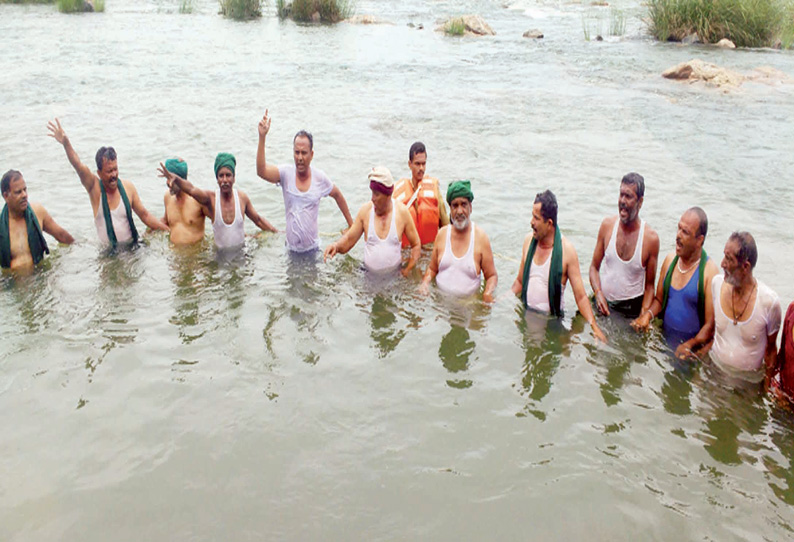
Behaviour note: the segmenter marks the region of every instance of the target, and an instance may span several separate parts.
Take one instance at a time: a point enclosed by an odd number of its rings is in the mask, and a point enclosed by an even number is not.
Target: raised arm
[[[280,175],[278,167],[272,164],[266,164],[265,149],[266,136],[270,128],[271,120],[268,114],[268,109],[265,113],[258,125],[258,129],[259,137],[256,160],[257,172],[258,176],[263,179],[274,184],[280,182]]]
[[[32,206],[43,230],[44,231],[55,238],[59,243],[66,244],[72,244],[74,240],[73,236],[67,231],[59,225],[55,221],[43,206],[36,204]]]
[[[348,252],[357,243],[364,231],[364,222],[365,218],[369,212],[369,205],[365,204],[359,211],[354,222],[347,230],[340,239],[327,246],[324,252],[324,262],[334,257],[337,253],[344,254]]]
[[[572,244],[565,238],[563,238],[563,248],[564,252],[563,256],[565,268],[579,311],[592,328],[594,336],[599,340],[606,343],[607,339],[598,325],[594,316],[591,305],[586,292],[580,270],[578,256]]]
[[[350,228],[353,224],[353,219],[351,215],[346,201],[340,189],[335,185],[329,194],[330,198],[331,197],[335,200],[347,223]]]
[[[90,194],[96,185],[97,179],[95,174],[91,172],[90,168],[82,163],[73,148],[58,119],[48,122],[49,136],[54,138],[58,143],[62,144],[70,163],[77,173],[85,189]]]
[[[485,287],[483,293],[483,301],[487,303],[494,303],[494,294],[498,281],[498,277],[495,265],[491,245],[488,236],[482,231],[477,228],[477,232],[480,238],[481,247],[481,268],[485,281]]]
[[[600,277],[600,269],[605,253],[605,239],[610,230],[611,225],[606,218],[602,223],[599,229],[597,240],[589,270],[589,278],[591,286],[593,290],[597,306],[602,314],[609,315],[609,309],[606,299],[601,290]]]
[[[407,276],[417,263],[421,255],[421,241],[408,208],[398,202],[394,202],[394,212],[400,211],[402,218],[405,225],[404,232],[411,245],[411,251],[409,259],[402,271],[403,276]]]
[[[186,180],[166,169],[163,163],[161,162],[158,169],[159,176],[165,178],[168,185],[172,183],[176,184],[180,189],[191,197],[208,210],[213,211],[213,206],[211,197],[209,191],[203,190],[196,187]],[[214,217],[210,216],[211,220]]]
[[[257,213],[247,194],[239,190],[238,193],[244,210],[244,214],[259,228],[264,231],[274,232],[278,231],[272,224],[263,217]]]
[[[170,231],[170,228],[159,219],[149,212],[144,206],[141,201],[136,188],[133,183],[129,181],[125,181],[123,184],[130,200],[130,204],[132,209],[146,226],[151,229],[155,230]]]

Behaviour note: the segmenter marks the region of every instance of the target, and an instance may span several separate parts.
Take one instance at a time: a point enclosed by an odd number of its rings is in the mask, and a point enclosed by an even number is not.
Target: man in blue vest
[[[648,329],[652,320],[657,316],[663,320],[663,330],[670,345],[676,349],[676,356],[682,359],[691,357],[704,347],[710,344],[713,335],[714,319],[711,285],[712,278],[719,272],[717,265],[708,257],[703,247],[708,228],[707,214],[699,207],[692,207],[683,214],[678,224],[675,250],[666,256],[661,268],[655,297],[648,309],[632,322],[633,328],[644,331]]]

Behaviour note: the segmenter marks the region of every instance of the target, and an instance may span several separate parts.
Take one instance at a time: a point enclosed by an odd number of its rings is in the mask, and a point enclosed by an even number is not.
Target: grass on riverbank
[[[262,13],[261,7],[262,5],[262,0],[219,0],[220,8],[220,13],[224,16],[236,20],[248,20],[261,17]]]
[[[278,15],[281,19],[290,18],[299,22],[312,22],[335,23],[339,22],[349,17],[354,12],[354,2],[351,0],[294,0],[288,3],[287,0],[276,0],[276,8]],[[320,20],[313,19],[315,12]]]
[[[702,43],[715,43],[724,38],[730,39],[737,47],[770,47],[779,44],[784,47],[790,47],[794,37],[794,0],[649,0],[649,30],[654,37],[662,41],[679,41],[692,34],[696,34]]]
[[[462,18],[452,18],[444,25],[443,29],[445,34],[451,36],[463,36],[465,32],[466,28],[465,24]]]

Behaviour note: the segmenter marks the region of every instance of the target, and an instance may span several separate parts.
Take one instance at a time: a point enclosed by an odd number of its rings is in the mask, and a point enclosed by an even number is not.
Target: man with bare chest
[[[610,308],[630,318],[635,318],[650,307],[654,297],[654,288],[659,247],[659,237],[639,216],[644,197],[644,178],[636,173],[629,173],[621,180],[619,200],[619,214],[604,219],[600,227],[590,267],[589,276],[597,307],[602,314],[610,315]]]
[[[205,229],[205,218],[211,215],[210,210],[195,199],[179,188],[179,184],[167,179],[168,191],[164,196],[165,214],[163,221],[170,227],[170,241],[176,245],[187,245],[197,243],[204,239]],[[187,163],[181,159],[172,158],[165,161],[165,169],[187,181],[188,171]]]
[[[15,170],[9,170],[4,174],[0,183],[0,188],[5,204],[0,215],[0,266],[14,270],[30,269],[41,261],[45,253],[50,253],[42,230],[53,236],[59,243],[70,244],[75,240],[66,230],[59,226],[42,205],[28,202],[27,185],[21,173]]]
[[[228,153],[219,153],[216,157],[214,168],[218,186],[215,191],[203,190],[196,187],[185,179],[169,170],[165,165],[160,164],[159,174],[166,179],[167,183],[176,184],[180,189],[193,198],[208,212],[207,216],[211,219],[213,226],[214,241],[217,248],[222,249],[239,247],[244,244],[245,236],[243,216],[247,216],[258,227],[264,231],[277,232],[276,228],[257,213],[247,194],[240,190],[233,188],[235,181],[236,158]]]

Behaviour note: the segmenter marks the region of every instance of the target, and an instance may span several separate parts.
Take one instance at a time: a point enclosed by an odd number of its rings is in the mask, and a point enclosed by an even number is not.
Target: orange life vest
[[[413,204],[408,208],[418,232],[422,245],[434,242],[439,229],[439,202],[436,196],[438,185],[438,180],[431,177],[425,177],[417,188],[418,193]],[[411,181],[410,179],[401,179],[396,185],[392,197],[407,205],[413,195]],[[402,239],[403,248],[411,246],[405,234]]]

